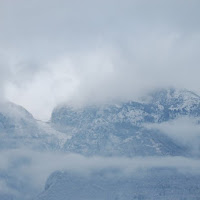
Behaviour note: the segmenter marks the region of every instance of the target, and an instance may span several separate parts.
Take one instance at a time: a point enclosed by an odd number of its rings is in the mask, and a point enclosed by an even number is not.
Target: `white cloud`
[[[158,124],[149,124],[145,126],[148,128],[150,128],[157,129],[166,134],[177,141],[182,143],[182,144],[191,148],[194,155],[198,155],[199,157],[200,151],[200,126],[198,122],[198,119],[186,117],[182,117],[177,119],[166,122],[165,122]]]
[[[29,185],[31,185],[36,189],[41,190],[44,185],[46,180],[50,174],[57,170],[64,171],[72,171],[85,174],[90,174],[93,170],[110,169],[114,169],[114,168],[122,170],[125,176],[138,171],[136,170],[145,170],[157,167],[166,167],[173,168],[177,169],[180,173],[200,174],[200,161],[198,160],[181,157],[140,157],[132,158],[114,157],[110,158],[100,157],[85,157],[80,155],[72,154],[68,154],[48,152],[37,152],[25,149],[17,149],[13,150],[1,151],[0,160],[5,164],[0,166],[0,171],[6,172],[16,178],[23,181],[27,180]]]
[[[198,54],[200,50],[199,8],[199,1],[182,1],[178,0],[160,1],[156,0],[150,1],[124,1],[120,0],[98,1],[87,0],[83,2],[78,0],[74,1],[55,0],[45,1],[30,1],[20,0],[12,3],[2,0],[0,4],[2,19],[0,25],[2,30],[0,38],[2,56],[0,62],[1,71],[10,71],[11,75],[4,77],[4,84],[0,83],[3,90],[5,84],[6,98],[24,106],[38,118],[43,119],[49,119],[52,108],[57,104],[63,101],[81,103],[97,103],[106,101],[134,99],[145,91],[157,87],[172,86],[191,89],[199,93],[199,70],[200,58]]]

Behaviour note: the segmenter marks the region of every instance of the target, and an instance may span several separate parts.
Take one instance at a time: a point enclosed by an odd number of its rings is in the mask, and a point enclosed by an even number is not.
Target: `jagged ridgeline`
[[[167,155],[178,156],[178,155],[187,156],[189,152],[187,148],[170,138],[166,135],[159,131],[154,129],[147,129],[145,124],[152,124],[166,122],[181,117],[186,116],[198,118],[200,114],[200,97],[192,92],[185,90],[178,91],[173,89],[166,90],[160,90],[150,94],[141,100],[141,102],[127,102],[118,104],[97,106],[88,106],[79,109],[67,106],[59,106],[55,108],[52,114],[51,123],[55,129],[72,135],[71,139],[67,140],[62,149],[67,152],[73,152],[85,155],[118,156],[129,156],[127,157],[140,156]]]
[[[158,124],[172,120],[177,118],[186,116],[198,119],[200,114],[200,97],[192,92],[185,90],[166,89],[157,91],[149,94],[139,102],[135,102],[131,101],[118,104],[110,104],[98,106],[88,106],[80,108],[76,108],[64,105],[60,105],[53,110],[52,116],[50,122],[46,123],[34,119],[32,115],[22,107],[11,103],[4,103],[0,105],[0,135],[1,133],[0,149],[26,147],[39,150],[70,152],[82,154],[88,156],[94,155],[107,156],[125,156],[129,157],[140,156],[166,155],[179,156],[177,155],[186,156],[190,155],[190,149],[164,134],[159,130],[147,128],[146,124]]]
[[[42,122],[37,120],[27,111],[23,107],[10,103],[1,103],[0,108],[0,149],[2,153],[8,150],[27,149],[36,152],[53,154],[54,151],[60,155],[69,155],[72,153],[78,154],[88,159],[92,159],[99,156],[108,159],[117,158],[134,159],[138,157],[149,158],[166,158],[171,157],[175,159],[180,157],[186,159],[193,158],[199,160],[199,151],[194,155],[190,146],[177,140],[151,125],[160,124],[184,117],[195,119],[197,127],[199,126],[200,108],[200,97],[191,91],[170,89],[163,89],[150,93],[137,102],[133,101],[100,105],[94,105],[76,108],[68,105],[59,105],[53,110],[51,118],[49,122]],[[102,199],[109,200],[114,200],[163,199],[174,200],[193,199],[197,200],[200,196],[200,179],[198,175],[188,173],[183,173],[172,167],[155,167],[127,174],[121,171],[121,168],[110,168],[95,170],[86,175],[82,173],[75,173],[71,171],[58,171],[52,174],[48,179],[46,183],[45,190],[39,195],[40,191],[31,184],[17,176],[16,172],[21,166],[31,164],[31,160],[27,157],[20,160],[15,159],[7,171],[0,169],[0,178],[6,183],[9,190],[0,191],[0,199],[7,200],[27,200],[37,196],[36,200],[63,200],[67,199],[76,200]],[[196,141],[198,147],[199,137]],[[10,190],[15,191],[11,195]]]

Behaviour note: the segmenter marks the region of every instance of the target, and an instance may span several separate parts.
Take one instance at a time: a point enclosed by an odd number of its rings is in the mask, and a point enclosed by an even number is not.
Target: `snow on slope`
[[[53,110],[51,121],[47,123],[35,120],[24,108],[11,103],[0,104],[0,152],[8,149],[29,148],[36,151],[76,153],[88,156],[95,156],[97,155],[109,157],[116,156],[122,157],[151,156],[191,156],[190,151],[187,147],[160,131],[153,129],[147,129],[145,124],[160,124],[177,118],[181,116],[193,117],[199,119],[200,115],[200,97],[190,91],[182,90],[167,89],[154,92],[140,102],[126,102],[118,104],[113,104],[97,106],[89,106],[77,109],[67,106],[59,106]],[[61,172],[55,173],[48,179],[45,190],[38,198],[38,200],[69,199],[119,199],[123,200],[136,199],[198,199],[199,195],[199,176],[194,176],[190,174],[181,174],[170,169],[156,169],[147,173],[143,172],[136,175],[134,173],[129,177],[124,177],[118,178],[116,172],[108,168],[109,173],[105,177],[105,172],[95,172],[94,176],[86,177],[80,174]],[[11,199],[13,200],[30,199],[32,196],[22,196],[29,193],[32,195],[31,188],[26,187],[26,193],[22,187],[26,186],[26,181],[15,179],[15,176],[9,175],[10,172],[0,170],[0,180],[6,180],[10,187],[15,189],[13,193],[0,190],[0,199],[7,200]],[[0,182],[0,186],[5,188],[5,184]],[[115,174],[115,177],[110,176],[110,173]],[[26,162],[25,159],[19,162]],[[78,193],[77,188],[81,190]]]
[[[175,169],[165,168],[153,168],[145,171],[140,170],[133,173],[125,174],[118,169],[105,169],[98,171],[94,171],[88,175],[82,173],[64,172],[54,172],[48,179],[45,186],[45,190],[34,200],[105,200],[153,200],[157,199],[162,200],[180,200],[185,199],[189,200],[192,199],[197,200],[200,195],[200,175],[189,175],[179,172]]]
[[[9,102],[7,102],[0,105],[0,134],[1,138],[0,145],[0,149],[20,148],[25,147],[31,148],[39,150],[59,150],[69,137],[65,134],[63,134],[53,129],[49,124],[45,123],[35,120],[31,114],[22,107]]]
[[[96,106],[88,106],[80,108],[75,108],[67,106],[59,106],[55,108],[52,114],[51,123],[55,129],[65,132],[72,132],[72,138],[64,143],[63,151],[79,153],[84,155],[119,156],[126,156],[173,155],[188,155],[188,150],[182,145],[174,141],[166,135],[161,132],[154,130],[145,129],[145,124],[150,123],[160,123],[175,119],[180,116],[199,117],[200,113],[200,97],[192,92],[185,90],[164,89],[152,93],[141,102],[127,102],[119,104]]]

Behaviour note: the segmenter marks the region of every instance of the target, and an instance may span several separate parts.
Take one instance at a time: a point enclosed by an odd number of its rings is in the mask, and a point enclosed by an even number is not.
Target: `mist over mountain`
[[[0,190],[0,196],[4,199],[44,199],[68,199],[132,199],[152,199],[156,198],[165,199],[197,198],[199,194],[199,158],[200,154],[199,123],[200,96],[188,90],[179,90],[170,88],[154,91],[142,97],[139,102],[132,101],[115,104],[94,105],[81,107],[75,107],[63,104],[54,108],[50,122],[42,122],[34,119],[32,115],[22,107],[12,103],[2,103],[0,109],[1,159],[4,163],[0,169],[2,190]],[[41,192],[47,179],[45,190]],[[184,126],[185,133],[179,127]],[[107,164],[103,166],[104,158]],[[168,160],[174,163],[170,166]],[[143,184],[151,181],[150,185]],[[121,160],[125,165],[120,165]],[[183,138],[187,139],[186,143]]]
[[[152,93],[147,97],[143,98],[143,102],[127,102],[113,105],[93,106],[89,106],[81,108],[75,108],[67,106],[60,106],[53,110],[51,121],[52,125],[58,130],[68,133],[73,133],[72,138],[65,143],[64,147],[65,151],[72,151],[86,155],[98,155],[107,156],[105,155],[115,156],[119,155],[124,156],[166,155],[187,155],[187,148],[178,141],[174,142],[165,132],[155,128],[146,128],[151,126],[149,125],[159,124],[179,118],[187,116],[193,118],[199,119],[200,103],[200,97],[192,92],[185,90],[178,91],[174,89],[164,89]]]
[[[133,199],[137,200],[146,199],[180,199],[184,198],[189,199],[193,198],[198,200],[199,194],[199,187],[200,189],[199,180],[199,175],[190,175],[190,176],[180,173],[173,169],[156,168],[151,170],[143,171],[138,171],[127,176],[123,174],[120,170],[114,169],[110,170],[108,169],[101,170],[103,171],[94,172],[86,177],[82,174],[62,172],[56,172],[51,175],[48,179],[45,186],[45,190],[37,199],[41,200],[52,199],[56,199],[60,200],[67,199],[86,199],[90,200],[95,199]]]
[[[82,1],[78,0],[20,0],[14,1],[0,0],[0,139],[0,200],[150,200],[200,200],[200,87],[199,75],[200,71],[200,22],[200,0],[150,0],[103,0],[99,1],[89,0]]]
[[[73,103],[79,105],[94,103],[108,103],[114,100],[123,101],[135,100],[140,96],[150,90],[172,86],[180,89],[184,87],[199,94],[199,68],[200,60],[199,55],[200,47],[199,8],[200,4],[198,0],[187,1],[173,0],[165,1],[153,0],[152,2],[145,0],[141,2],[137,0],[130,1],[114,0],[96,2],[89,0],[83,3],[78,0],[72,1],[59,0],[59,3],[54,0],[33,1],[29,2],[22,0],[11,3],[6,0],[1,0],[0,5],[2,19],[0,23],[1,32],[0,41],[1,45],[0,52],[0,88],[1,96],[24,107],[32,113],[37,119],[48,120],[54,107],[61,103]]]

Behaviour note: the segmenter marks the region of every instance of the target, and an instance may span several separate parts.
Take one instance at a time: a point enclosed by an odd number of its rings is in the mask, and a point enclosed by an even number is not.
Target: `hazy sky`
[[[78,104],[106,102],[106,101],[134,99],[147,90],[157,87],[171,86],[193,90],[200,94],[200,81],[199,77],[200,71],[200,0],[194,0],[101,0],[28,0],[0,0],[0,93],[1,99],[8,99],[25,107],[37,118],[46,120],[50,117],[51,111],[57,104],[64,102],[74,102]]]

